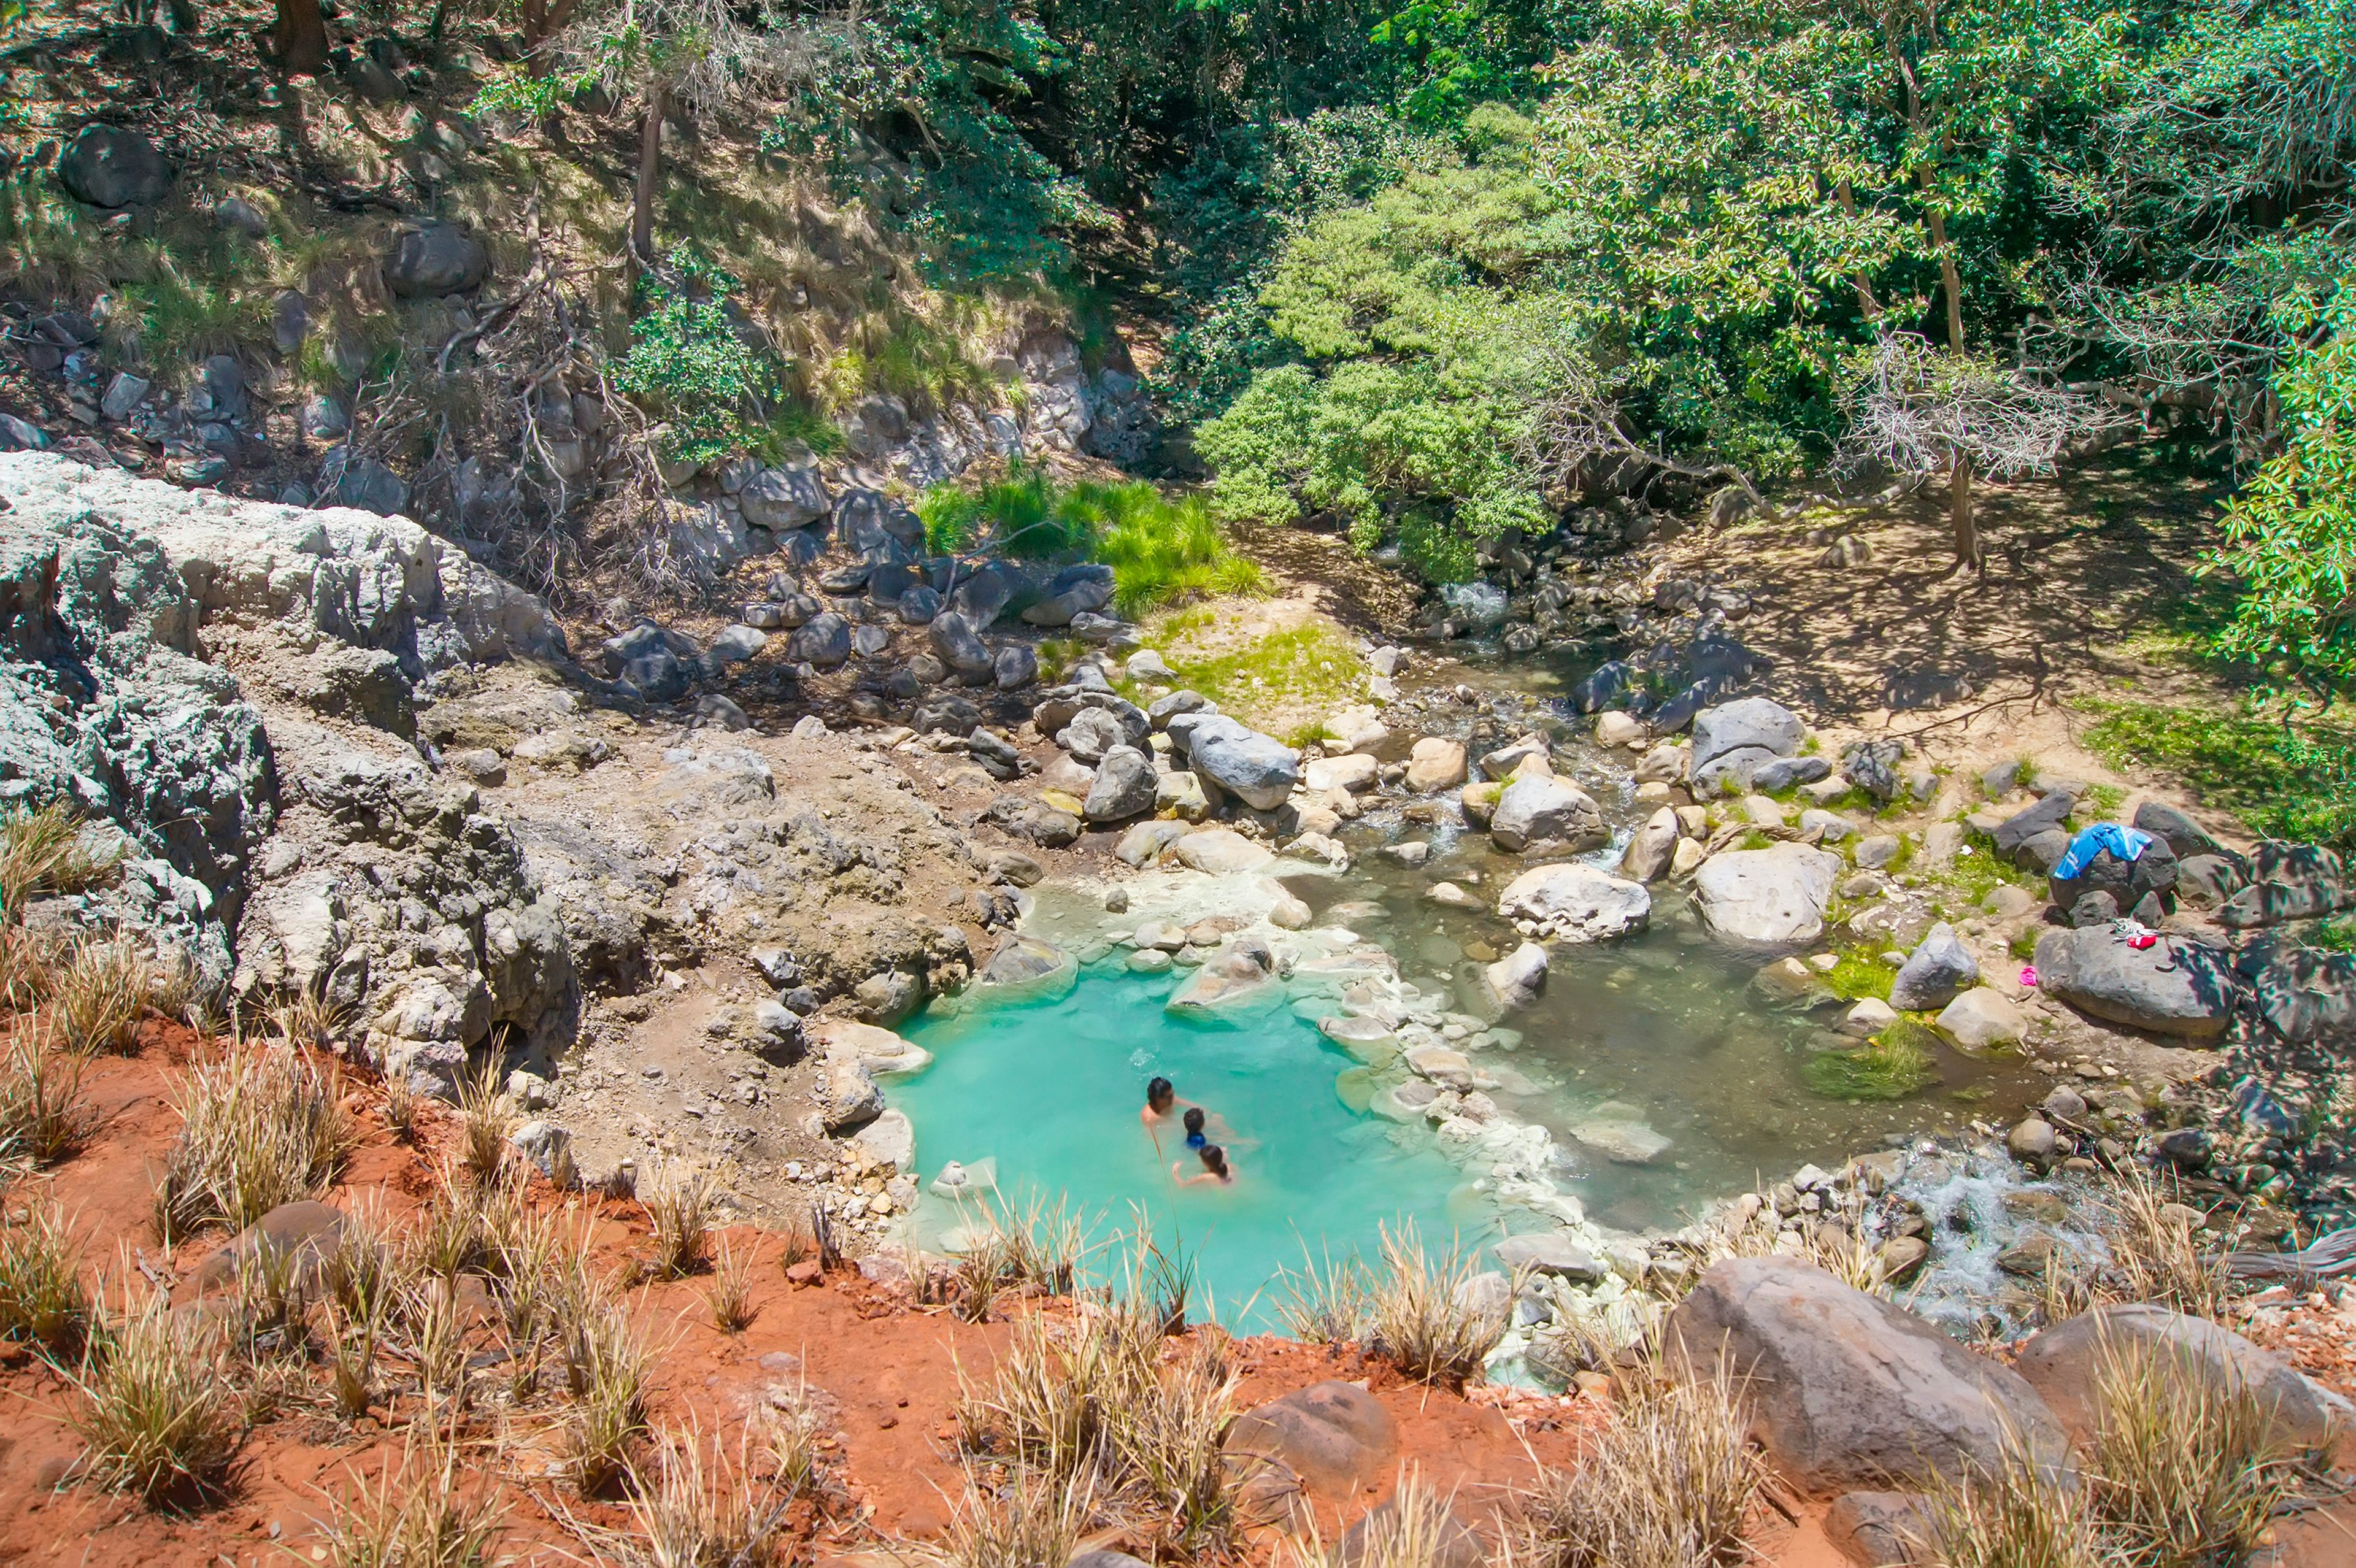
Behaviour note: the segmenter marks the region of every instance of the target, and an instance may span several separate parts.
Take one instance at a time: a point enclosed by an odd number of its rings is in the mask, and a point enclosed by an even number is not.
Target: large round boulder
[[[1523,853],[1536,847],[1564,852],[1577,852],[1608,844],[1610,836],[1596,801],[1574,784],[1558,778],[1541,774],[1522,777],[1507,784],[1500,795],[1490,821],[1490,833],[1498,848]]]
[[[2019,1449],[2058,1473],[2068,1459],[2064,1428],[2019,1373],[1966,1349],[1919,1317],[1843,1283],[1815,1265],[1786,1258],[1744,1258],[1715,1263],[1669,1317],[1665,1333],[1672,1367],[1708,1376],[1723,1362],[1740,1384],[1755,1436],[1780,1474],[1804,1491],[1821,1495],[1996,1472]]]
[[[58,179],[73,197],[94,206],[110,208],[154,206],[169,194],[174,179],[174,167],[146,137],[123,127],[96,123],[84,127],[59,155]]]
[[[1215,715],[1194,725],[1187,741],[1193,771],[1255,810],[1271,810],[1283,804],[1299,781],[1299,754],[1295,751],[1228,718]]]
[[[489,256],[483,244],[464,229],[448,224],[428,224],[401,232],[382,264],[383,280],[393,293],[404,297],[435,297],[466,293],[478,287],[489,273]]]
[[[1722,852],[1705,860],[1694,876],[1696,904],[1707,928],[1724,939],[1748,944],[1770,946],[1810,941],[1819,934],[1842,862],[1838,856],[1801,843],[1786,842],[1754,850]]]
[[[2094,1017],[2132,1028],[2204,1041],[2223,1034],[2235,1008],[2238,986],[2226,954],[2182,937],[2162,935],[2149,946],[2138,950],[2107,926],[2071,930],[2049,930],[2037,939],[2033,958],[2040,990]]]
[[[1573,943],[1587,943],[1619,936],[1644,928],[1649,918],[1651,897],[1643,884],[1617,877],[1592,867],[1566,863],[1537,867],[1523,873],[1507,885],[1499,898],[1498,913],[1532,936]]]

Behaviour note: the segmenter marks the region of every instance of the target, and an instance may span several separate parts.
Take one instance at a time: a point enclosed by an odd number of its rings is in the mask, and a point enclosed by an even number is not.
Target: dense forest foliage
[[[1054,0],[1015,8],[933,0],[876,11],[758,13],[719,0],[582,0],[486,102],[596,89],[646,104],[651,168],[663,114],[755,101],[775,111],[770,141],[856,187],[888,155],[914,172],[880,199],[945,280],[1036,277],[1076,296],[1114,289],[1171,329],[1159,390],[1197,430],[1221,518],[1331,520],[1440,581],[1472,572],[1478,544],[1515,528],[1537,531],[1582,495],[1732,484],[1748,490],[1828,469],[1945,485],[1961,560],[1976,558],[1973,479],[2031,475],[2130,431],[2175,436],[2204,461],[2265,474],[2232,518],[2232,569],[2256,586],[2234,637],[2304,678],[2344,678],[2347,403],[2348,161],[2356,145],[2356,2],[2342,0]]]

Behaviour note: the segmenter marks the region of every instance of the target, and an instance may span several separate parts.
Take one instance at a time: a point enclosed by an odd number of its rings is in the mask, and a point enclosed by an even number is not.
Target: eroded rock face
[[[1779,1472],[1804,1490],[1824,1495],[1997,1471],[2010,1442],[2024,1445],[2038,1462],[2058,1468],[2067,1461],[2067,1438],[2060,1423],[2020,1374],[1966,1349],[1920,1317],[1843,1284],[1812,1264],[1779,1257],[1719,1261],[1670,1316],[1665,1334],[1676,1363],[1707,1373],[1723,1354],[1744,1383],[1754,1435]]]
[[[380,725],[399,734],[409,710],[406,687],[435,668],[563,650],[562,633],[539,602],[494,578],[406,519],[236,501],[30,453],[0,456],[0,493],[12,507],[0,539],[0,770],[28,802],[71,798],[131,838],[142,874],[92,910],[187,951],[202,985],[216,991],[230,978],[230,943],[255,883],[261,846],[309,785],[280,759],[279,711],[298,730],[312,715]],[[283,911],[298,949],[319,951],[339,914]],[[477,936],[487,909],[521,912],[532,901],[515,886],[466,910]],[[209,657],[225,647],[261,678],[255,694]],[[369,983],[347,970],[342,984],[366,992]],[[271,732],[252,696],[272,703]]]

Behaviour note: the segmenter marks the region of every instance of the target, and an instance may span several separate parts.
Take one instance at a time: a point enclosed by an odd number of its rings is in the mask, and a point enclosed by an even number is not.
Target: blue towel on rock
[[[2053,877],[2063,880],[2078,878],[2099,854],[2107,849],[2117,859],[2131,863],[2154,841],[2151,834],[2122,824],[2104,822],[2084,828],[2074,837],[2060,862],[2054,867]]]

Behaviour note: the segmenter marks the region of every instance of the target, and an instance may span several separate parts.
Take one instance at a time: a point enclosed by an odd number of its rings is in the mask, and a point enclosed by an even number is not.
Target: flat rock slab
[[[1745,1385],[1753,1430],[1772,1462],[1793,1484],[1817,1495],[1875,1488],[1998,1469],[2011,1443],[2024,1444],[2039,1462],[2059,1467],[2067,1460],[2067,1438],[2061,1424],[2020,1374],[1964,1348],[1922,1318],[1846,1285],[1812,1264],[1783,1258],[1730,1259],[1713,1264],[1668,1319],[1666,1341],[1678,1360],[1698,1373],[1716,1367],[1722,1354]]]
[[[2238,987],[2225,954],[2183,938],[2163,936],[2150,947],[2137,951],[2104,926],[2070,930],[2050,930],[2038,938],[2033,958],[2040,989],[2098,1019],[2133,1028],[2199,1040],[2212,1040],[2224,1032],[2234,1008]]]
[[[1237,1476],[1247,1515],[1268,1521],[1287,1517],[1297,1495],[1304,1492],[1330,1502],[1344,1502],[1387,1471],[1397,1449],[1398,1435],[1390,1414],[1366,1390],[1354,1383],[1330,1380],[1301,1389],[1249,1410],[1234,1421],[1222,1445]]]
[[[1695,898],[1704,923],[1716,935],[1743,944],[1769,946],[1809,941],[1820,933],[1836,880],[1844,867],[1839,856],[1799,843],[1781,843],[1762,849],[1725,852],[1709,857],[1694,875]]]

